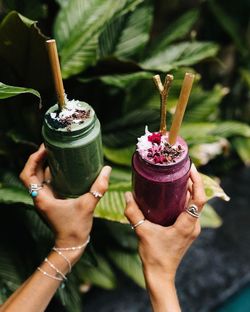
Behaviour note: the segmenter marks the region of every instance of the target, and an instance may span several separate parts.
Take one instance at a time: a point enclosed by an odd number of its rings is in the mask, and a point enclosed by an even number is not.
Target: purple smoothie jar
[[[185,141],[180,136],[177,139],[176,145],[181,145],[184,150],[183,152],[175,161],[168,164],[153,164],[142,158],[138,152],[135,152],[132,159],[132,182],[133,194],[138,205],[142,211],[146,219],[152,222],[165,226],[172,225],[178,216],[185,208],[185,203],[188,185],[189,174],[191,165],[191,161],[188,154],[188,147]]]

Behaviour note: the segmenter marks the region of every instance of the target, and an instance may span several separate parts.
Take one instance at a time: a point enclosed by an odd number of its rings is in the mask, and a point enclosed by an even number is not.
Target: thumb
[[[131,224],[137,224],[139,221],[144,219],[144,216],[142,212],[139,208],[135,201],[131,192],[126,192],[125,195],[126,206],[125,211],[124,213],[126,217]]]

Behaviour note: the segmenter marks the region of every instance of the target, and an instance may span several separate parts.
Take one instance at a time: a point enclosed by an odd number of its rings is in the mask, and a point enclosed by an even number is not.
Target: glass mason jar
[[[137,151],[135,152],[132,159],[132,182],[133,194],[138,205],[142,211],[146,219],[155,223],[166,226],[173,224],[178,216],[185,208],[185,204],[187,192],[189,175],[191,165],[191,161],[188,154],[188,147],[185,141],[180,136],[177,139],[176,145],[181,145],[184,149],[184,151],[178,159],[177,157],[175,162],[168,164],[153,164],[142,158]]]
[[[48,152],[48,161],[52,177],[52,181],[51,181],[53,188],[58,195],[62,197],[77,197],[89,191],[89,189],[101,170],[103,165],[103,159],[101,135],[100,123],[96,116],[94,111],[91,106],[84,102],[79,102],[78,107],[87,111],[89,111],[89,117],[80,124],[72,124],[71,129],[63,128],[55,128],[49,120],[50,119],[45,118],[42,130],[45,145]],[[58,105],[56,104],[49,109],[46,114],[58,111]]]

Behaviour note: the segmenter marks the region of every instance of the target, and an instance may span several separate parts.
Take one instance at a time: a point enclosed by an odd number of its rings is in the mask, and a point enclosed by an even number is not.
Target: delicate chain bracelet
[[[53,247],[52,250],[56,252],[58,254],[63,258],[65,258],[63,259],[67,262],[69,269],[69,273],[71,272],[72,268],[71,262],[69,260],[62,252],[55,247]]]
[[[72,251],[79,250],[83,248],[88,245],[88,244],[90,241],[90,235],[89,235],[86,242],[85,242],[81,245],[73,247],[67,247],[63,248],[62,246],[62,248],[56,247],[54,245],[53,250],[62,251]]]
[[[47,262],[49,266],[57,272],[57,274],[59,274],[66,282],[67,278],[60,270],[56,268],[54,264],[47,259],[49,258],[45,258],[44,262],[45,260],[46,264]]]
[[[63,281],[63,278],[58,277],[50,274],[45,271],[39,267],[36,269],[39,271],[44,275],[55,280],[62,281]]]

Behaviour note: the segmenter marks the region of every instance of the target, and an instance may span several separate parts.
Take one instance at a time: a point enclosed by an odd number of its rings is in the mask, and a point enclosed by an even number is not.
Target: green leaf
[[[124,59],[129,58],[141,51],[147,42],[149,38],[149,33],[152,21],[152,13],[153,9],[151,5],[145,4],[143,6],[139,6],[137,9],[132,12],[122,16],[110,22],[106,27],[104,31],[101,35],[99,39],[100,58],[104,58],[108,56],[115,56],[119,58]]]
[[[145,109],[138,109],[128,113],[124,116],[104,126],[103,127],[103,141],[105,146],[110,147],[123,147],[128,146],[134,144],[134,147],[137,142],[137,138],[142,135],[145,131],[145,125],[149,126],[150,131],[154,131],[158,128],[159,124],[159,114],[157,110],[151,109],[143,108]]]
[[[108,252],[109,256],[119,269],[121,270],[127,275],[136,283],[140,286],[140,287],[145,288],[145,283],[143,274],[141,261],[139,257],[138,253],[129,253],[122,251],[113,250]]]
[[[114,273],[109,263],[108,262],[104,257],[99,254],[95,254],[97,262],[97,266],[86,266],[80,259],[80,263],[75,268],[78,276],[83,282],[92,284],[101,287],[105,289],[111,289],[115,288],[116,284],[116,278]]]
[[[200,144],[218,141],[220,138],[229,138],[233,136],[238,136],[249,137],[250,133],[250,127],[246,124],[240,122],[234,121],[222,121],[220,122],[198,122],[194,123],[184,122],[180,131],[181,136],[190,144]]]
[[[14,11],[12,11],[4,18],[0,25],[0,50],[1,66],[0,81],[7,82],[5,75],[7,73],[14,83],[9,83],[16,85],[24,85],[39,91],[39,92],[50,89],[52,85],[52,78],[48,55],[45,44],[46,37],[43,35],[38,27],[36,22],[29,19]],[[33,94],[40,97],[35,91],[28,90]]]
[[[238,135],[250,138],[250,126],[246,124],[236,121],[226,121],[224,122],[217,123],[216,127],[211,131],[211,134],[217,136],[225,137],[229,137]]]
[[[8,204],[21,203],[26,204],[30,206],[32,205],[33,207],[33,202],[28,192],[28,190],[25,190],[22,188],[17,187],[13,186],[6,186],[2,184],[0,184],[0,202],[3,203]]]
[[[232,143],[234,147],[239,155],[241,159],[245,164],[247,166],[249,166],[250,164],[250,138],[238,137],[237,138],[233,138]]]
[[[237,23],[235,21],[234,17],[230,17],[228,13],[223,11],[222,7],[215,1],[211,0],[207,2],[209,7],[214,15],[218,22],[222,27],[229,35],[232,39],[233,39],[234,43],[244,57],[248,52],[245,43],[245,39],[242,38],[242,32],[239,28]]]
[[[203,228],[216,228],[220,227],[222,223],[222,219],[220,217],[216,212],[212,206],[206,203],[203,209],[202,210],[200,221]]]
[[[108,85],[117,87],[118,88],[125,89],[134,85],[139,81],[142,80],[147,80],[152,79],[152,74],[153,73],[141,71],[143,72],[138,72],[130,74],[118,75],[113,75],[101,76],[96,79],[98,79],[104,83]]]
[[[123,223],[127,223],[128,222],[124,214],[125,201],[124,198],[124,191],[111,191],[109,190],[98,204],[95,210],[94,216],[96,217],[103,218],[107,220],[115,221]],[[130,188],[126,187],[129,184],[125,185],[126,190],[130,190]],[[119,185],[119,188],[121,188],[121,185]]]
[[[132,146],[121,148],[112,148],[104,146],[103,147],[104,157],[105,155],[106,159],[118,165],[132,166],[131,165],[131,159],[133,154],[135,150],[135,146],[134,145]]]
[[[14,291],[18,288],[22,281],[22,277],[20,274],[20,269],[19,271],[17,264],[16,266],[15,260],[17,259],[16,255],[10,253],[6,251],[1,248],[0,259],[0,280],[4,280],[8,290],[10,291]]]
[[[111,19],[127,13],[135,8],[143,0],[123,0],[115,2],[111,0],[104,1],[100,0],[73,0],[68,2],[68,4],[62,8],[57,17],[54,26],[54,35],[57,41],[59,52],[61,59],[62,74],[65,79],[81,72],[89,66],[95,64],[97,59],[98,37],[103,31],[106,24]]]
[[[214,197],[218,197],[226,201],[229,201],[230,199],[219,185],[219,183],[215,180],[206,175],[202,174],[201,174],[204,186],[207,199],[208,200]]]
[[[150,48],[149,53],[150,55],[154,55],[156,53],[165,49],[168,45],[176,40],[181,39],[188,34],[191,30],[194,24],[198,19],[199,15],[199,12],[195,9],[196,10],[191,10],[186,13],[173,22],[166,30],[166,31],[162,33],[152,45]]]
[[[39,98],[39,107],[41,104],[41,97],[39,92],[33,89],[29,88],[25,88],[13,86],[7,85],[0,82],[0,99],[4,99],[16,96],[22,94],[28,94],[26,93],[32,94]]]
[[[137,251],[138,247],[138,241],[137,237],[129,224],[125,225],[126,224],[121,224],[117,222],[108,222],[107,227],[108,232],[112,235],[113,238],[119,246],[128,250]]]
[[[206,91],[202,90],[201,87],[195,86],[192,91],[190,98],[185,115],[185,121],[192,122],[213,121],[217,119],[219,112],[218,107],[221,102],[222,98],[228,93],[228,89],[224,88],[217,84],[212,90]]]
[[[30,206],[32,205],[33,207],[33,202],[31,198],[27,189],[23,186],[18,178],[11,172],[6,171],[8,172],[0,172],[0,202],[3,203],[8,204],[21,203],[26,204]]]
[[[65,7],[68,3],[70,0],[56,0],[56,1],[61,7]]]
[[[182,66],[188,66],[193,65],[203,60],[208,58],[213,57],[217,54],[218,50],[218,46],[216,44],[209,42],[183,42],[168,46],[164,49],[155,54],[141,62],[140,64],[143,69],[150,70],[157,70],[163,72],[167,72]]]

